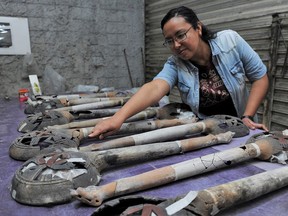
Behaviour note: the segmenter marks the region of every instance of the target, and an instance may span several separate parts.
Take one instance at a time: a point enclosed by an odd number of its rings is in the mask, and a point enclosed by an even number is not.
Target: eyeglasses
[[[174,38],[165,39],[164,43],[162,44],[167,47],[171,47],[173,46],[175,41],[179,42],[178,43],[185,40],[187,38],[187,34],[192,27],[192,25],[189,29],[184,32],[179,32],[181,33],[176,34]]]

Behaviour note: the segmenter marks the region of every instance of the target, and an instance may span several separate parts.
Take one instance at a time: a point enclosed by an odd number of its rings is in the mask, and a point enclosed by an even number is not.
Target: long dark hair
[[[183,17],[186,21],[192,25],[195,30],[196,30],[199,22],[200,22],[202,27],[202,36],[201,36],[204,41],[209,42],[207,41],[216,37],[215,32],[214,32],[210,30],[204,25],[202,24],[198,18],[195,12],[191,9],[184,6],[180,6],[180,7],[172,9],[165,15],[161,22],[161,29],[163,30],[164,25],[172,18],[175,17]]]

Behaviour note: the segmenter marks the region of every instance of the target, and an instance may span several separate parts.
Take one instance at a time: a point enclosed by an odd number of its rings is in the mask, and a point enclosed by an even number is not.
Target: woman
[[[265,125],[256,123],[256,112],[267,92],[269,84],[265,66],[257,54],[240,35],[231,30],[222,31],[215,34],[208,30],[199,20],[193,10],[183,6],[170,10],[165,16],[161,22],[161,27],[165,40],[164,45],[170,48],[173,54],[167,61],[162,70],[151,82],[144,84],[138,92],[112,117],[96,125],[93,131],[89,136],[93,137],[97,136],[101,139],[112,134],[118,130],[126,119],[152,105],[159,101],[163,96],[167,95],[176,84],[180,92],[182,101],[190,106],[191,110],[200,118],[211,115],[220,114],[225,114],[240,117],[247,126],[251,129],[259,128],[268,131]],[[249,95],[245,82],[245,77],[252,83],[251,90]]]

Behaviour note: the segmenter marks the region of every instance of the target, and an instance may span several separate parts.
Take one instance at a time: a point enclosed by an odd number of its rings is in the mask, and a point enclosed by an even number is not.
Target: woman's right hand
[[[89,135],[89,137],[94,137],[99,136],[99,139],[103,139],[103,138],[113,134],[118,131],[123,123],[130,117],[152,105],[156,103],[164,96],[169,92],[170,88],[169,84],[165,80],[157,79],[143,85],[126,104],[110,118],[108,118],[102,121],[95,126],[92,131]]]
[[[95,126],[92,131],[89,135],[90,138],[99,136],[99,139],[104,139],[104,138],[113,134],[117,132],[120,128],[123,122],[118,120],[116,117],[112,117],[104,120],[95,125]]]

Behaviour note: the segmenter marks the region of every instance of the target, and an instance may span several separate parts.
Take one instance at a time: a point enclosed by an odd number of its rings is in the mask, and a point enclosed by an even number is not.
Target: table
[[[8,100],[1,98],[0,103],[1,122],[0,125],[0,156],[1,160],[0,191],[1,200],[0,205],[0,215],[14,216],[37,215],[60,215],[64,216],[91,215],[95,211],[95,207],[85,205],[76,200],[66,204],[38,207],[34,206],[22,205],[11,198],[10,194],[11,180],[16,170],[23,162],[11,159],[8,154],[8,150],[11,143],[14,139],[21,135],[16,129],[20,121],[25,118],[24,110],[25,104],[19,102],[17,98],[12,98]],[[133,194],[152,197],[171,198],[181,195],[185,195],[191,190],[200,190],[256,174],[283,166],[283,165],[255,160],[251,160],[246,162],[208,173],[183,180],[159,187],[139,192]],[[158,168],[215,152],[242,145],[246,141],[249,136],[239,138],[234,138],[230,144],[222,144],[179,155],[172,156],[152,161],[120,167],[102,172],[102,179],[99,185],[105,184],[117,179],[135,175]],[[261,215],[266,216],[274,215],[281,216],[287,215],[288,205],[288,187],[282,189],[263,196],[247,203],[243,203],[218,214],[228,216],[235,215]],[[254,131],[250,131],[250,136],[261,131],[258,130]]]

